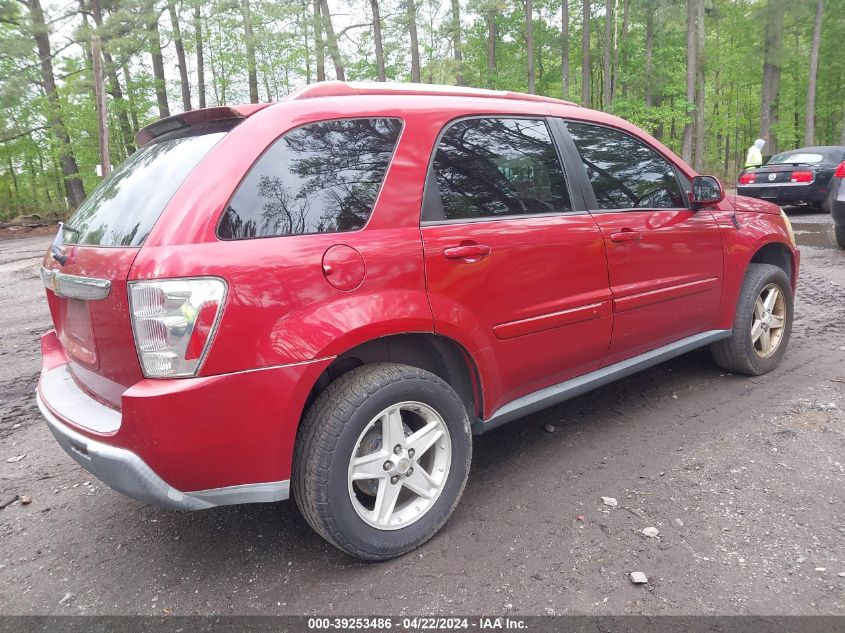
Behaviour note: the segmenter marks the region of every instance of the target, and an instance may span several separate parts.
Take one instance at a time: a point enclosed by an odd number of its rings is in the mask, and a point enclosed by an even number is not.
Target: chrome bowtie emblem
[[[770,175],[769,173],[768,179],[769,181],[773,181],[775,180],[777,176],[776,173],[771,173]]]

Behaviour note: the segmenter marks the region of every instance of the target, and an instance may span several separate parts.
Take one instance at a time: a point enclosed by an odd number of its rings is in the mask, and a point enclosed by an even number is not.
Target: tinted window
[[[443,209],[430,209],[427,204],[424,220],[472,218],[570,211],[572,209],[561,167],[546,124],[543,120],[503,118],[464,119],[451,125],[442,136],[434,159],[433,172]]]
[[[655,151],[633,136],[611,128],[567,121],[567,126],[588,173],[600,209],[651,208],[678,208],[687,206],[672,165]]]
[[[305,125],[289,132],[273,143],[252,168],[231,199],[220,221],[217,234],[224,239],[236,239],[316,233],[352,231],[364,226],[372,210],[401,130],[401,120],[380,118],[326,121]]]
[[[224,136],[225,131],[199,135],[184,136],[159,141],[140,149],[102,181],[66,224],[64,235],[66,243],[85,245],[116,246],[141,246],[170,199],[187,176],[217,142]]]

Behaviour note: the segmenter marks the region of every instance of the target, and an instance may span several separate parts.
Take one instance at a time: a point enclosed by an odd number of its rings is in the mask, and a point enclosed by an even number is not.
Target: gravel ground
[[[36,264],[51,239],[43,235],[0,242],[0,499],[26,494],[32,503],[15,502],[0,511],[0,614],[478,614],[845,614],[845,353],[845,292],[845,252],[834,249],[829,217],[792,212],[803,253],[792,341],[782,366],[767,376],[751,379],[721,373],[705,351],[695,352],[477,438],[471,479],[453,518],[437,536],[415,553],[384,564],[365,564],[344,556],[311,532],[292,503],[221,508],[186,515],[143,506],[99,484],[61,451],[39,416],[32,396],[40,365],[38,337],[50,325]],[[630,571],[644,571],[650,582],[637,586],[628,580]],[[616,508],[602,504],[602,495],[618,499]],[[658,528],[654,539],[641,534],[646,527]]]

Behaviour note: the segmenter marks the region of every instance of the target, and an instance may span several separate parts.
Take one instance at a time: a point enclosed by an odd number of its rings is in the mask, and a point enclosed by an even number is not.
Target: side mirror
[[[720,181],[715,176],[695,176],[692,181],[692,191],[689,195],[691,204],[694,209],[704,206],[721,202],[725,197],[725,191]]]

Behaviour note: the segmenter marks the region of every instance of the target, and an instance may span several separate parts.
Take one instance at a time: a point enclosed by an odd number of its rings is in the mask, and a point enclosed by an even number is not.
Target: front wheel
[[[838,246],[843,249],[845,249],[845,224],[835,224],[834,227],[835,238]]]
[[[758,375],[768,372],[779,364],[784,354],[790,337],[793,313],[793,299],[790,282],[783,270],[770,264],[751,263],[747,269],[737,304],[731,337],[711,344],[711,352],[717,364],[726,370],[751,375]]]
[[[409,552],[431,538],[449,518],[462,493],[470,468],[472,441],[469,419],[463,402],[450,386],[432,373],[405,365],[382,363],[362,366],[343,375],[320,394],[305,416],[298,434],[292,474],[294,498],[308,523],[330,543],[353,556],[367,560],[385,560]]]

